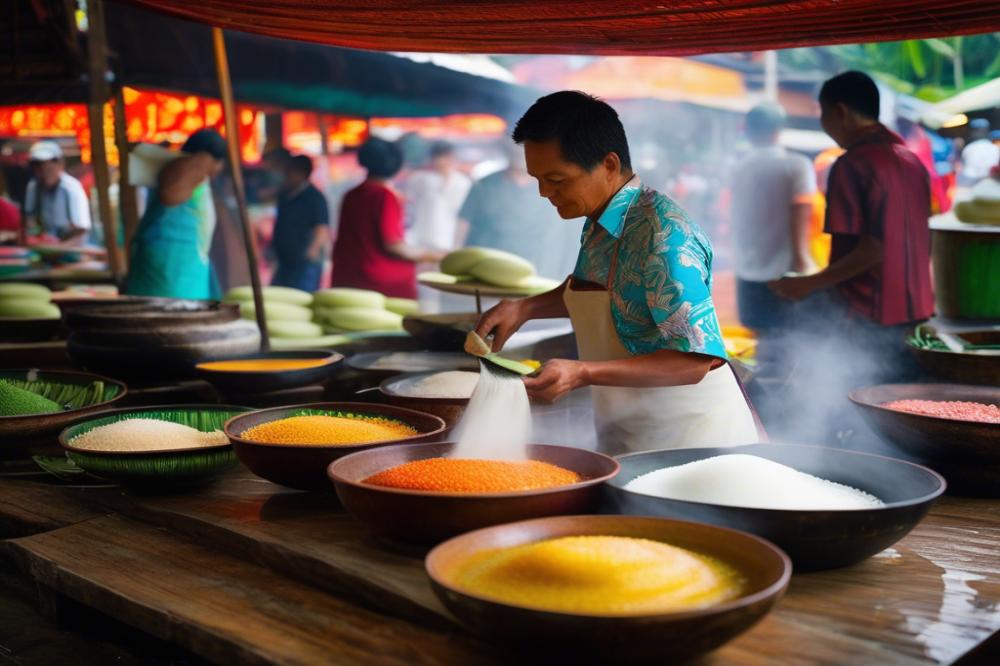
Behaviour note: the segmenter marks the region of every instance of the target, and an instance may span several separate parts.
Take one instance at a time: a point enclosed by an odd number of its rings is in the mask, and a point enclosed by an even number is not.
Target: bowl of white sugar
[[[379,388],[384,400],[393,405],[436,415],[445,420],[449,428],[457,424],[465,410],[478,383],[479,373],[465,370],[449,370],[447,371],[408,373],[395,376],[382,381]]]
[[[824,447],[768,444],[756,444],[725,448],[697,448],[642,452],[618,457],[621,473],[605,484],[605,507],[612,513],[659,516],[690,520],[743,530],[768,539],[787,552],[797,571],[820,570],[848,566],[875,555],[904,537],[919,522],[946,487],[944,479],[933,470],[905,461],[864,453]]]

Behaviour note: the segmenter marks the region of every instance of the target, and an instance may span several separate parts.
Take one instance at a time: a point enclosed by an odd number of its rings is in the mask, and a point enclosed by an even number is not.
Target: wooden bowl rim
[[[596,620],[689,620],[715,616],[761,602],[773,597],[779,598],[787,587],[793,572],[793,566],[790,558],[783,550],[766,539],[741,530],[692,521],[652,516],[622,516],[593,514],[591,515],[554,516],[514,522],[482,528],[459,535],[437,545],[425,557],[425,570],[432,582],[450,592],[464,596],[478,602],[535,613],[572,618],[588,618]],[[654,613],[614,614],[594,614],[559,611],[531,606],[515,604],[488,598],[459,588],[445,581],[438,570],[434,560],[440,556],[439,552],[461,540],[471,540],[479,533],[512,529],[516,526],[547,523],[569,520],[592,522],[596,519],[615,519],[620,523],[647,523],[651,521],[704,528],[723,536],[743,538],[781,562],[782,568],[779,576],[760,591],[739,596],[727,602],[698,609]],[[598,531],[581,531],[578,536],[602,536]],[[523,541],[518,546],[558,537],[549,537],[539,540]],[[733,562],[725,562],[736,568]]]
[[[82,371],[68,370],[48,370],[36,368],[5,368],[0,370],[0,375],[12,373],[23,373],[38,372],[40,380],[42,374],[50,376],[71,376],[83,379],[89,377],[91,382],[98,381],[115,385],[119,388],[119,393],[112,398],[92,405],[59,412],[50,412],[39,414],[17,415],[0,416],[0,425],[7,423],[13,423],[15,419],[30,419],[60,415],[81,415],[88,410],[103,409],[121,400],[128,393],[128,387],[124,382],[101,375]]]
[[[934,491],[921,497],[884,504],[883,506],[857,509],[781,509],[739,506],[670,498],[625,489],[625,482],[620,484],[613,480],[608,480],[608,485],[625,493],[644,497],[689,505],[746,511],[767,512],[778,517],[784,516],[788,518],[793,514],[828,513],[860,515],[867,512],[875,513],[887,510],[914,506],[933,501],[943,495],[947,488],[947,482],[943,476],[934,470],[922,465],[897,458],[872,453],[812,445],[784,444],[769,444],[778,447],[822,450],[889,461],[896,464],[916,468],[936,480],[940,486]],[[621,460],[637,458],[670,450],[646,451],[620,455],[615,458]],[[760,442],[753,444],[730,447],[733,449],[770,443]],[[683,451],[691,451],[717,447],[694,447]]]
[[[194,447],[140,451],[103,451],[77,448],[70,445],[67,435],[68,431],[92,421],[119,414],[169,410],[178,411],[190,410],[207,411],[239,411],[246,412],[252,408],[242,406],[189,403],[176,405],[162,405],[108,410],[89,415],[88,418],[69,425],[60,432],[58,440],[62,448],[69,452],[106,457],[117,457],[152,456],[221,451],[231,447],[231,443],[202,447]]]
[[[356,447],[365,449],[411,442],[444,432],[448,427],[444,420],[435,415],[392,405],[383,405],[376,403],[348,402],[321,402],[280,406],[254,410],[231,417],[223,424],[223,431],[234,445],[280,450],[341,451]],[[437,427],[433,430],[402,438],[373,442],[362,442],[334,445],[296,444],[281,444],[253,441],[236,434],[231,429],[239,419],[259,414],[274,412],[275,416],[262,424],[289,417],[283,412],[312,409],[332,411],[349,411],[373,413],[378,415],[379,411],[388,409],[391,413],[381,414],[390,418],[397,418],[395,412],[404,412],[436,422]],[[404,420],[406,413],[397,419]]]
[[[863,392],[880,390],[890,387],[934,387],[979,390],[977,391],[987,390],[994,387],[986,385],[947,383],[913,382],[915,383],[897,383],[881,384],[859,388],[852,391],[848,394],[848,399],[853,403],[858,406],[897,416],[904,415],[900,418],[911,417],[929,422],[935,422],[941,424],[968,424],[978,427],[986,427],[1000,432],[1000,423],[953,419],[897,410],[888,408],[879,403],[871,402],[860,397]],[[932,400],[929,398],[916,398],[923,400]],[[1000,398],[1000,390],[996,391]]]
[[[529,444],[529,446],[540,446],[573,450],[593,457],[606,459],[614,465],[611,472],[602,476],[584,480],[565,485],[527,490],[493,493],[479,493],[428,491],[394,488],[363,483],[348,479],[339,474],[335,467],[340,464],[345,464],[352,456],[375,455],[368,450],[355,452],[331,462],[327,469],[327,475],[334,484],[338,483],[358,489],[396,495],[432,498],[465,499],[503,499],[536,496],[578,490],[602,483],[616,476],[620,470],[620,465],[615,458],[598,452],[569,446],[546,444]],[[448,445],[457,446],[457,442],[424,442],[406,445],[398,448],[410,448]]]
[[[390,388],[392,384],[417,377],[438,374],[444,372],[452,372],[456,370],[434,370],[430,371],[406,372],[389,377],[381,381],[378,387],[381,394],[387,397],[410,401],[415,401],[423,403],[456,406],[467,406],[471,398],[443,398],[423,396],[408,396],[393,392]],[[470,370],[457,370],[464,372],[475,372]]]

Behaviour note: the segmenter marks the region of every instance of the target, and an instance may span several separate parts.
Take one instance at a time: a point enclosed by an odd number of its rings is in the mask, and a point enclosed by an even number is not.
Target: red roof
[[[269,0],[251,3],[244,0],[118,0],[224,28],[319,43],[372,50],[498,53],[558,53],[674,55],[783,48],[838,43],[852,43],[1000,31],[1000,11],[997,0],[483,0]]]

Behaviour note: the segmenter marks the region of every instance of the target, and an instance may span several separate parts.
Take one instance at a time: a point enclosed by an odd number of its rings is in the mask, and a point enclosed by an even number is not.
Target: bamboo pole
[[[263,297],[258,265],[256,245],[248,215],[240,157],[238,125],[223,31],[217,27],[213,27],[212,32],[217,74],[224,112],[227,143],[232,176],[239,214],[244,234],[245,247],[248,261],[255,307],[256,321],[261,333],[262,350],[269,351],[270,345],[266,322]]]
[[[128,249],[139,225],[138,203],[136,189],[130,182],[129,173],[129,146],[125,113],[125,102],[121,86],[116,86],[114,97],[114,131],[116,144],[119,155],[119,208],[124,223],[125,257],[125,265],[128,266]]]
[[[120,249],[118,245],[115,221],[113,217],[110,196],[110,178],[104,132],[104,104],[108,98],[107,65],[107,50],[103,0],[91,0],[87,3],[88,25],[88,63],[89,85],[88,119],[91,141],[91,158],[98,198],[98,208],[104,232],[108,264],[115,282],[120,287],[123,283],[123,267]]]

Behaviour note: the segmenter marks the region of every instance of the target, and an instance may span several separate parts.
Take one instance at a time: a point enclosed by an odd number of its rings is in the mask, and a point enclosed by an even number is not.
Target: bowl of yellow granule
[[[548,518],[510,523],[467,533],[440,544],[427,555],[425,566],[435,592],[452,614],[477,634],[506,646],[525,649],[552,663],[678,663],[713,650],[753,626],[767,614],[785,592],[791,573],[791,561],[780,549],[764,540],[744,532],[697,523],[661,518],[591,515]]]
[[[446,430],[445,422],[439,417],[408,409],[372,403],[320,403],[260,410],[238,416],[225,423],[224,431],[231,442],[237,457],[255,474],[278,484],[299,489],[330,489],[325,470],[328,465],[342,456],[368,448],[396,444],[434,441]]]

